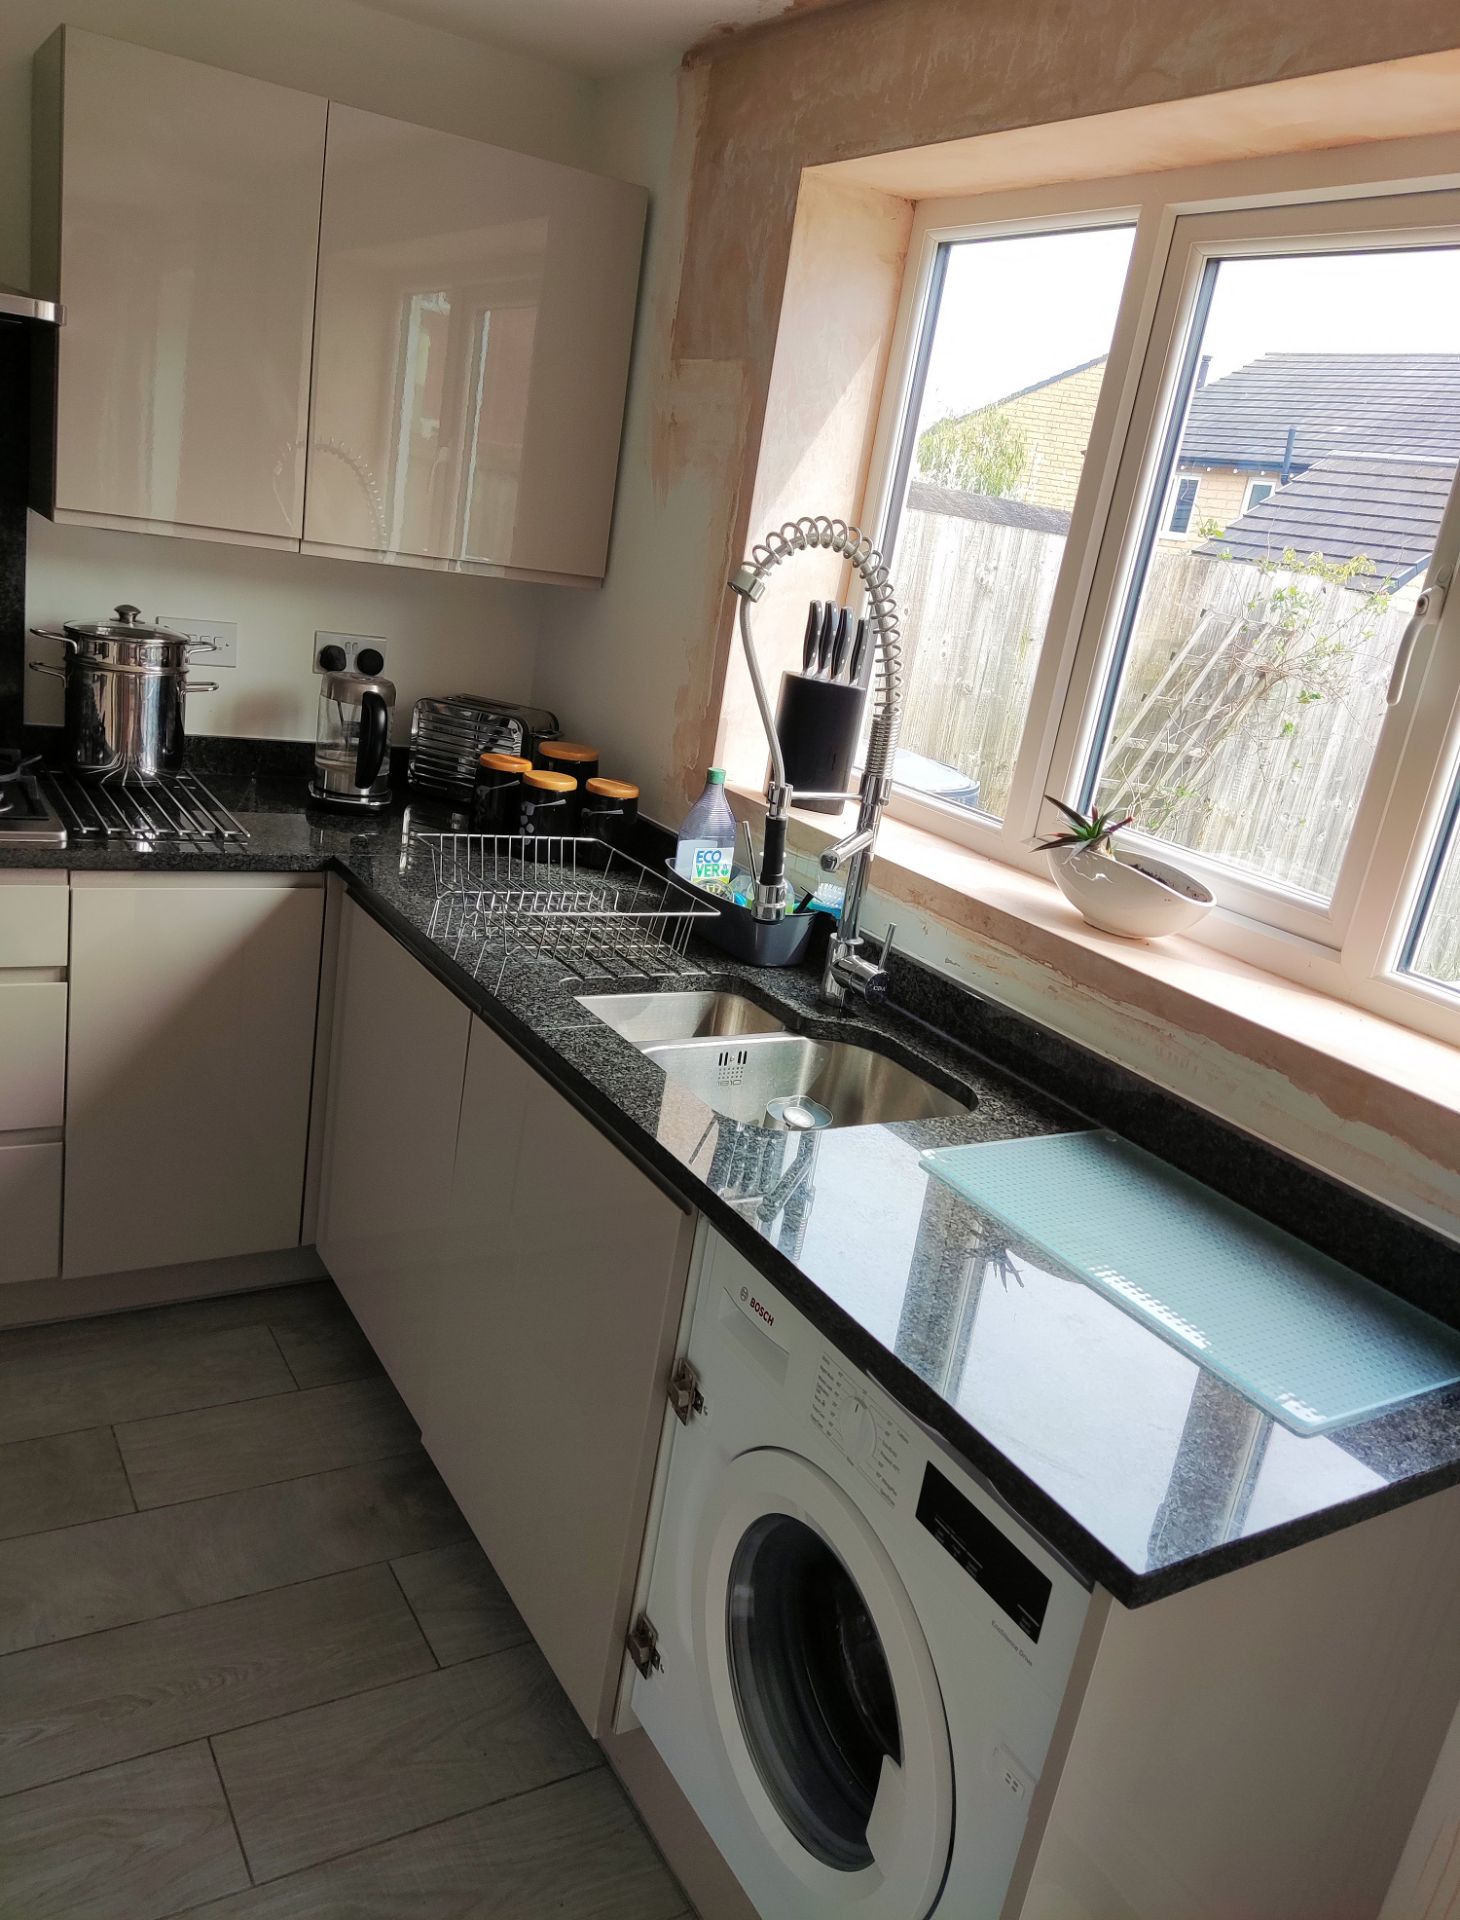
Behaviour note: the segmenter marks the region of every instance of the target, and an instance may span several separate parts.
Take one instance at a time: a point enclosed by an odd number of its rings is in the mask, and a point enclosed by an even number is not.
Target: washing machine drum
[[[945,1715],[931,1655],[905,1589],[872,1527],[833,1480],[801,1456],[765,1448],[738,1456],[721,1475],[700,1532],[701,1666],[729,1770],[759,1842],[747,1862],[733,1863],[764,1912],[797,1920],[833,1913],[871,1920],[921,1920],[933,1910],[946,1874],[952,1837],[953,1773]]]

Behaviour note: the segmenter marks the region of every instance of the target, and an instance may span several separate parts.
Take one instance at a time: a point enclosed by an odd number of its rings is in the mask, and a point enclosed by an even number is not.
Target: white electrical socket
[[[384,657],[387,651],[387,643],[384,638],[317,630],[314,637],[314,671],[319,674],[326,670],[320,665],[320,654],[325,647],[332,646],[339,647],[346,656],[346,669],[354,670],[358,654],[365,649],[375,649]]]
[[[192,642],[213,642],[212,650],[201,650],[191,658],[190,665],[201,674],[216,667],[236,668],[237,662],[237,623],[212,621],[179,616],[157,615],[155,625],[170,632],[184,635]]]

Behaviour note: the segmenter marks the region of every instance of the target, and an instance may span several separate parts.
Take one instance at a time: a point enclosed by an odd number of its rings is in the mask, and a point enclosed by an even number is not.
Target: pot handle
[[[45,627],[37,627],[29,630],[32,636],[58,642],[69,649],[78,650],[78,643],[73,636],[60,629]]]
[[[183,691],[190,693],[202,693],[219,691],[219,683],[203,681],[194,681],[184,676],[181,684]]]
[[[28,666],[29,670],[44,675],[66,681],[68,676],[64,668],[48,663],[36,661],[29,661]]]

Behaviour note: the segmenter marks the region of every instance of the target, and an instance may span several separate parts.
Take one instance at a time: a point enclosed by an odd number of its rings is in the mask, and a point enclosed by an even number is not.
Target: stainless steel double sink
[[[780,1018],[746,997],[730,992],[702,991],[580,996],[579,1004],[637,1046],[674,1084],[683,1086],[713,1110],[738,1121],[794,1131],[954,1116],[967,1111],[970,1101],[951,1095],[877,1050],[852,1041],[815,1039],[789,1032]]]

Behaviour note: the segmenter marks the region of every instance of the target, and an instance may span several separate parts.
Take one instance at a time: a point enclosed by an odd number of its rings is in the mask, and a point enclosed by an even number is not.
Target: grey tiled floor
[[[322,1283],[0,1335],[0,1908],[4,1920],[653,1920],[680,1920],[685,1903],[422,1451],[415,1428],[333,1288]]]

